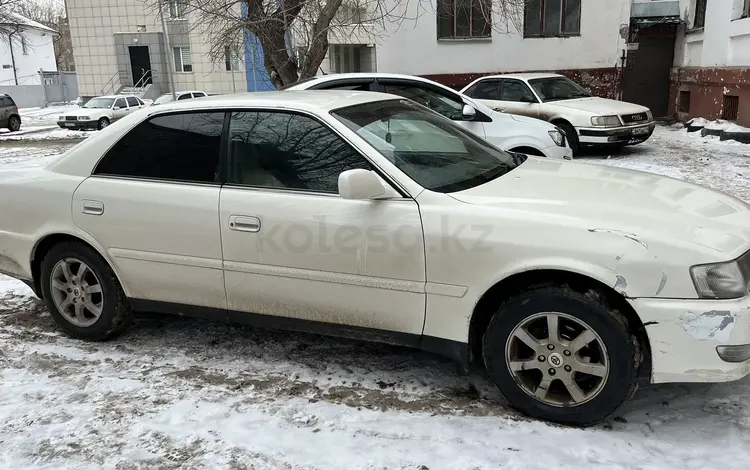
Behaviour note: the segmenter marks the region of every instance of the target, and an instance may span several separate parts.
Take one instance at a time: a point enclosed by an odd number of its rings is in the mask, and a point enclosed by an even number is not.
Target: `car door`
[[[146,304],[145,308],[163,310],[162,306],[171,304],[218,308],[226,308],[218,211],[220,190],[218,173],[222,130],[225,112],[197,112],[162,114],[150,118],[133,128],[104,155],[91,176],[82,183],[74,194],[72,210],[75,223],[101,243],[109,253],[131,297]]]
[[[220,218],[228,307],[235,320],[248,322],[252,313],[314,324],[334,324],[421,335],[425,309],[425,269],[424,246],[419,210],[415,200],[405,197],[375,201],[346,200],[338,196],[338,177],[343,171],[358,168],[373,169],[367,159],[333,130],[314,117],[289,111],[247,111],[232,112],[228,135],[228,181],[221,191]]]
[[[480,119],[467,120],[463,116],[464,101],[459,94],[449,92],[438,87],[431,86],[423,82],[400,79],[387,79],[379,78],[377,81],[379,89],[383,92],[407,98],[425,106],[452,120],[480,137],[486,137],[485,129],[483,123]]]
[[[8,121],[10,113],[11,105],[11,101],[4,96],[0,96],[0,127],[4,127],[8,126]]]
[[[117,120],[125,116],[129,113],[129,110],[126,99],[123,97],[115,100],[113,104],[112,110],[113,116],[113,120]]]
[[[128,112],[133,112],[141,107],[141,105],[137,97],[133,96],[130,96],[126,98],[126,100],[130,111]]]
[[[539,103],[537,98],[529,86],[524,81],[516,79],[489,79],[480,82],[469,90],[467,90],[467,95],[476,99],[480,99],[487,105],[497,111],[539,118]]]

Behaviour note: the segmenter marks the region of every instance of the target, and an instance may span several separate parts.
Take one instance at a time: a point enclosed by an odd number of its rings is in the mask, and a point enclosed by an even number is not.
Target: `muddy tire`
[[[101,117],[98,121],[97,129],[100,130],[101,130],[109,126],[110,122],[108,118],[104,117],[102,119]]]
[[[129,326],[133,318],[129,303],[113,271],[96,251],[81,243],[73,242],[65,242],[54,246],[44,257],[41,267],[41,286],[44,300],[48,309],[58,325],[68,334],[74,338],[95,341],[108,339],[116,336]]]
[[[8,121],[8,130],[11,132],[15,132],[20,130],[21,126],[21,119],[17,116],[11,116]]]
[[[489,375],[512,406],[530,417],[571,425],[586,426],[602,421],[613,413],[635,393],[638,383],[638,369],[641,361],[639,343],[630,331],[625,316],[608,306],[603,296],[593,290],[583,293],[574,291],[565,285],[532,289],[509,299],[498,307],[487,328],[482,341],[483,357]]]
[[[555,123],[555,125],[564,131],[565,135],[568,145],[571,149],[574,157],[579,155],[580,149],[580,145],[577,133],[572,125],[566,122]]]

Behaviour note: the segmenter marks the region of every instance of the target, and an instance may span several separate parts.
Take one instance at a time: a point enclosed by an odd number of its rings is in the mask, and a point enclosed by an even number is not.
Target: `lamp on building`
[[[140,42],[139,41],[139,38],[133,38],[133,42],[136,43]]]

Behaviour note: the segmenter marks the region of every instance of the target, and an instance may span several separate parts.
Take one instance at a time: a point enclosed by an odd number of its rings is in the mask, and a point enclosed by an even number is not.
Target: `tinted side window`
[[[178,98],[178,100],[192,99],[192,95],[189,93],[185,93],[187,94],[180,95]]]
[[[431,109],[436,112],[453,120],[462,120],[463,101],[431,89],[412,85],[392,84],[383,83],[384,87],[386,93],[397,95],[410,99]]]
[[[184,113],[155,117],[141,123],[122,138],[102,159],[93,174],[197,182],[218,182],[221,137],[224,117],[224,113]]]
[[[496,80],[485,80],[476,84],[465,93],[470,97],[478,99],[500,100],[501,81]]]
[[[368,83],[347,83],[335,82],[337,83],[323,85],[319,87],[314,87],[314,89],[329,90],[342,90],[365,91],[370,91],[370,89],[372,82]]]
[[[536,101],[530,89],[522,82],[515,80],[504,80],[502,88],[502,91],[500,100],[504,101],[519,102],[523,102]]]
[[[14,106],[14,102],[8,97],[4,96],[0,96],[0,107],[13,106]]]
[[[119,98],[119,100],[118,98],[114,104],[114,107],[124,108],[128,107],[124,98]]]
[[[344,171],[358,168],[371,169],[369,162],[330,129],[310,117],[291,113],[273,112],[237,112],[232,114],[229,132],[229,182],[233,183],[260,187],[294,189],[321,192],[338,193],[338,176]]]
[[[197,92],[192,94],[194,98],[205,97],[206,95],[206,94],[202,92]]]
[[[127,101],[129,106],[131,107],[135,107],[139,106],[139,103],[137,98],[135,97],[127,97]]]

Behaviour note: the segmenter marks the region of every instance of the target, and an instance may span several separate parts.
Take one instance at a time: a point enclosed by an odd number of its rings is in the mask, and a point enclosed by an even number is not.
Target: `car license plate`
[[[65,123],[63,124],[67,127],[74,127],[74,123]]]
[[[632,134],[635,135],[647,134],[648,132],[648,128],[646,127],[642,127],[640,128],[636,128],[632,130]]]

